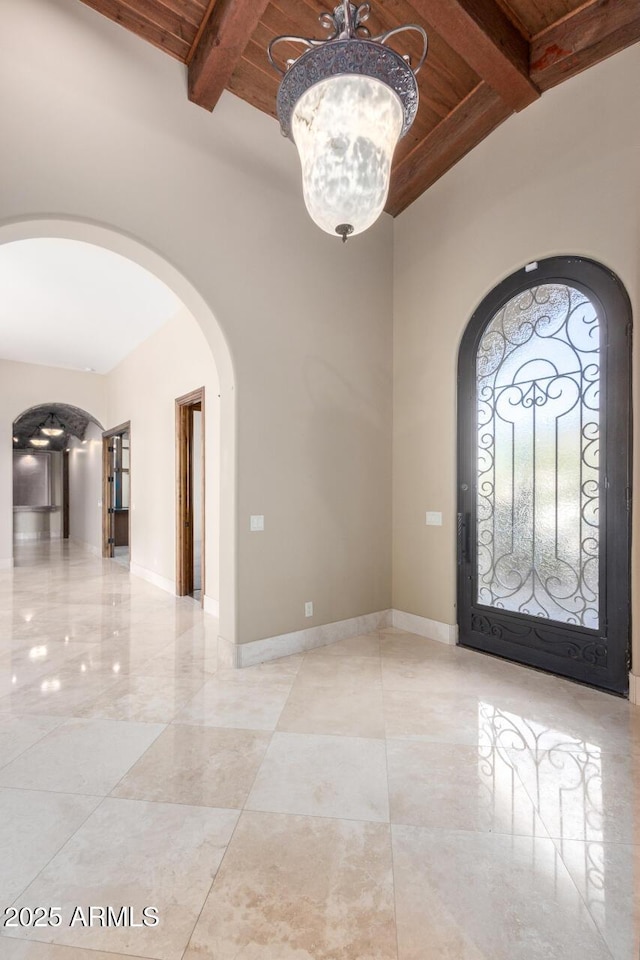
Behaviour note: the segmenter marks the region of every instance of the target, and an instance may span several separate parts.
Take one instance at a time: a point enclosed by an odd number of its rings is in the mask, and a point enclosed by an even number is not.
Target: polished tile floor
[[[1,960],[339,960],[638,960],[640,931],[640,711],[624,701],[488,657],[389,629],[261,666],[235,671],[216,668],[216,624],[190,599],[178,600],[129,575],[123,567],[59,544],[20,547],[16,569],[0,573],[0,910],[19,906],[24,925],[1,930]],[[131,920],[140,925],[143,908],[157,908],[158,926],[106,925],[107,914],[88,907],[132,908]],[[59,926],[33,926],[38,906],[62,911]]]

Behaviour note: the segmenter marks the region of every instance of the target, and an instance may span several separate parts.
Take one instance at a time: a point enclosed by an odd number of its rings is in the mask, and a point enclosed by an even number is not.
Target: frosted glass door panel
[[[480,604],[593,629],[599,627],[600,417],[600,331],[595,306],[583,292],[563,284],[545,284],[518,294],[493,316],[481,339],[476,359],[477,433],[476,601]]]

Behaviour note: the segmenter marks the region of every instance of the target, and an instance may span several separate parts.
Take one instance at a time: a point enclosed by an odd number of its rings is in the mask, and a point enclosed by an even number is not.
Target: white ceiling
[[[179,311],[180,303],[167,286],[140,266],[115,253],[87,243],[72,240],[43,238],[0,244],[0,358],[10,360],[107,373],[139,344]]]

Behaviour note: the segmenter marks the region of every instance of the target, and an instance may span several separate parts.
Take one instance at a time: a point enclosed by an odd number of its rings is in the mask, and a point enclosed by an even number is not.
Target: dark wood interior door
[[[204,418],[204,386],[176,400],[176,591],[179,596],[198,596],[203,603],[205,575],[204,530],[205,475],[204,470],[205,447]],[[195,556],[195,525],[196,501],[198,508],[198,521],[200,525],[198,548],[199,556]],[[200,415],[199,428],[197,438],[194,429],[194,416],[196,412]],[[197,458],[198,470],[193,469]]]
[[[596,262],[577,258],[554,258],[532,265],[507,279],[484,300],[472,318],[461,345],[459,365],[458,538],[458,614],[460,643],[624,695],[628,688],[630,625],[630,402],[631,314],[628,297],[617,277]]]
[[[62,539],[69,539],[70,535],[70,501],[69,458],[69,450],[64,450],[62,454]]]

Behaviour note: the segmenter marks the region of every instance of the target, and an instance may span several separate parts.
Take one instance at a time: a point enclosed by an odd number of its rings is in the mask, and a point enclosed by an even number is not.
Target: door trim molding
[[[102,558],[113,559],[112,545],[108,543],[110,530],[109,521],[110,491],[108,481],[108,467],[109,463],[108,450],[109,440],[113,437],[125,433],[129,433],[129,496],[128,527],[129,557],[131,563],[131,488],[131,421],[127,421],[117,426],[102,432]]]
[[[205,434],[206,430],[205,409],[205,387],[203,386],[175,399],[176,459],[176,510],[175,514],[176,532],[176,584],[175,591],[177,596],[187,596],[193,575],[190,569],[191,560],[189,547],[191,542],[186,533],[186,514],[188,510],[187,488],[188,480],[188,463],[190,436],[189,409],[199,403],[201,410],[201,463],[202,467],[201,488],[202,514],[201,593],[200,603],[203,607],[206,589],[206,464],[205,457],[206,453]]]

